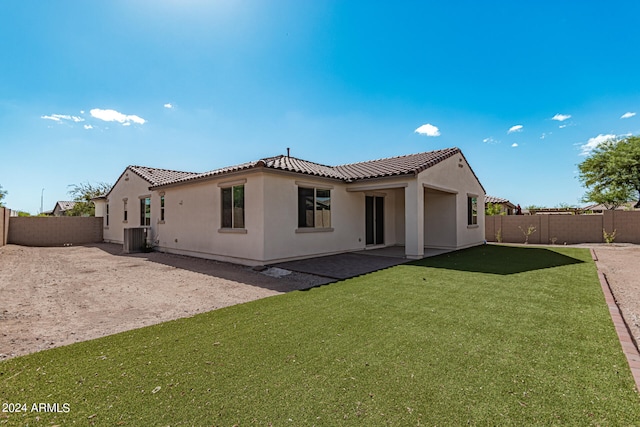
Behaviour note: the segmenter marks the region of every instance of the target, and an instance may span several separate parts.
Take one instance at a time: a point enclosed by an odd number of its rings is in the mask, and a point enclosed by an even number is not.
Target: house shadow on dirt
[[[430,267],[472,272],[506,275],[583,263],[584,261],[557,252],[546,248],[491,245],[483,245],[410,262],[405,265],[413,266]]]
[[[247,266],[201,258],[152,251],[147,253],[124,253],[122,245],[107,243],[96,243],[82,246],[96,248],[115,256],[126,258],[144,260],[159,265],[158,268],[176,268],[214,277],[280,292],[288,292],[296,290],[303,290],[328,283],[334,280],[295,272],[281,277],[273,277],[255,270]],[[122,267],[127,268],[141,267],[139,263],[133,263]]]

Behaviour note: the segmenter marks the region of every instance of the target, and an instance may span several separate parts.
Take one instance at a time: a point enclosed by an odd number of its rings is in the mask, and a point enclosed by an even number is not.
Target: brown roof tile
[[[439,150],[414,154],[355,163],[337,166],[334,168],[342,174],[347,180],[355,180],[391,176],[410,174],[416,174],[460,152],[459,148],[448,148],[450,149]]]
[[[152,183],[152,188],[167,185],[176,184],[205,179],[229,173],[261,167],[335,179],[347,182],[366,179],[412,174],[416,174],[440,162],[462,152],[457,148],[446,149],[394,157],[335,166],[328,166],[293,157],[281,155],[262,159],[233,166],[226,167],[198,174],[184,172],[166,171],[155,169],[151,172],[145,170],[152,168],[133,167],[136,172]],[[162,177],[155,183],[150,180]]]
[[[486,195],[485,198],[485,203],[492,203],[497,204],[510,203],[509,200],[502,198]]]
[[[198,175],[197,173],[168,170],[141,166],[128,166],[132,171],[153,185],[153,186],[160,185],[167,182],[174,181],[187,177]]]

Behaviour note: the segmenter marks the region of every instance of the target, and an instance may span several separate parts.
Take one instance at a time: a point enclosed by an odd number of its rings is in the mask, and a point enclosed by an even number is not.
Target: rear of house
[[[106,241],[122,243],[125,228],[144,227],[157,250],[252,265],[261,265],[308,257],[394,245],[404,246],[407,258],[422,258],[425,248],[456,249],[481,244],[484,239],[484,190],[460,150],[453,148],[338,166],[327,166],[288,156],[278,156],[199,174],[133,166],[127,168],[104,200],[104,235]]]

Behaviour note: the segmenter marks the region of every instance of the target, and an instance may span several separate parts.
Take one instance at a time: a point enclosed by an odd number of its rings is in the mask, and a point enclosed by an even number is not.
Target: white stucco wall
[[[138,175],[127,168],[110,191],[105,207],[103,219],[104,228],[103,233],[105,242],[118,243],[123,243],[125,228],[131,228],[140,227],[140,198],[145,197],[152,196],[151,219],[151,236],[155,235],[154,224],[154,215],[158,215],[158,208],[154,206],[154,196],[149,189],[150,183],[143,179]],[[124,220],[124,199],[127,198],[127,221]],[[108,203],[109,209],[109,225],[107,226],[106,206]],[[155,200],[158,207],[159,207],[159,201]]]
[[[267,264],[293,259],[365,249],[365,195],[384,196],[385,215],[384,226],[384,245],[406,245],[408,255],[420,256],[424,247],[461,248],[482,243],[484,239],[484,192],[461,154],[456,155],[420,173],[417,177],[409,176],[375,179],[348,184],[335,180],[267,169],[257,169],[224,175],[210,180],[165,187],[152,191],[148,189],[150,184],[130,170],[126,170],[109,194],[109,226],[104,229],[104,241],[122,243],[125,228],[140,226],[140,198],[151,195],[151,238],[158,250],[251,265]],[[321,230],[298,227],[298,186],[331,190],[331,227]],[[244,185],[245,209],[245,227],[241,229],[221,229],[221,189],[232,185]],[[478,196],[478,225],[473,227],[467,224],[467,195]],[[123,198],[128,199],[128,222],[123,221]],[[164,221],[160,220],[160,197],[165,199]]]
[[[417,178],[424,187],[446,192],[455,193],[456,199],[456,248],[462,248],[484,243],[484,192],[463,156],[461,154],[457,154],[420,173]],[[477,197],[478,225],[467,225],[467,197],[472,195]],[[425,237],[428,243],[430,237]]]
[[[157,250],[253,265],[261,264],[264,257],[263,248],[263,231],[264,227],[263,214],[263,176],[259,173],[250,172],[242,175],[228,175],[215,179],[197,183],[159,189],[159,194],[164,191],[165,203],[165,222],[157,224]],[[232,185],[244,185],[245,215],[245,229],[222,229],[221,189]]]
[[[363,249],[365,245],[364,204],[364,192],[347,192],[347,185],[336,180],[329,180],[298,174],[286,174],[267,172],[264,176],[264,215],[265,231],[264,245],[265,261],[273,262],[310,256]],[[298,186],[305,187],[312,187],[331,190],[331,229],[319,231],[309,228],[298,229]]]
[[[454,193],[449,193],[425,188],[424,231],[425,235],[424,242],[425,247],[449,249],[454,249],[457,247],[458,219],[456,212],[457,195]]]
[[[106,206],[106,200],[104,199],[98,199],[93,201],[95,209],[95,217],[104,217]]]

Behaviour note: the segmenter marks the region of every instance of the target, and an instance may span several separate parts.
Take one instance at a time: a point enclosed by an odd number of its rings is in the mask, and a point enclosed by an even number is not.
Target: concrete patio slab
[[[405,248],[401,246],[400,245],[346,253],[312,258],[285,262],[274,264],[272,266],[288,270],[341,280],[379,270],[404,263],[411,260],[405,258]],[[449,252],[447,250],[425,249],[425,257],[438,255],[442,253]]]

